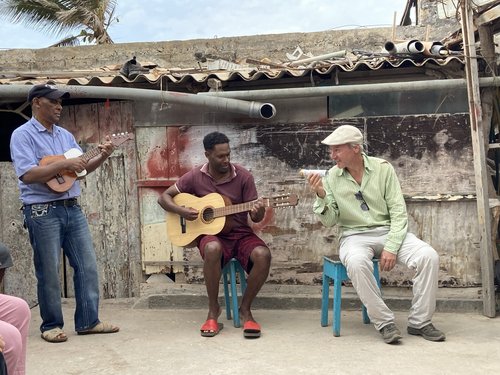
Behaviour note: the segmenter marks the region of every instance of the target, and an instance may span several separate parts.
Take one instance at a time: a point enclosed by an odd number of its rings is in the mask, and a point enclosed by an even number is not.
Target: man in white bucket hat
[[[408,319],[407,333],[413,335],[418,335],[430,341],[445,341],[445,334],[433,326],[431,319],[435,310],[438,281],[439,260],[437,252],[429,245],[408,232],[408,220],[405,202],[396,173],[390,163],[384,160],[368,156],[363,151],[363,134],[355,126],[341,125],[321,142],[329,146],[331,159],[337,163],[324,178],[315,173],[308,176],[308,182],[317,196],[313,209],[325,226],[340,225],[340,245],[339,254],[341,262],[345,265],[349,277],[362,302],[366,306],[368,314],[375,327],[381,334],[386,343],[391,344],[399,342],[402,336],[394,321],[394,314],[383,301],[373,273],[373,257],[379,258],[379,263],[382,271],[390,271],[397,263],[414,270],[413,287],[414,296]]]

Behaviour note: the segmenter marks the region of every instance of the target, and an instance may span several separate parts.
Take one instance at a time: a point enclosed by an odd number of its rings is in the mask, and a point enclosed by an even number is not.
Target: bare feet
[[[209,310],[207,316],[207,320],[212,319],[218,320],[218,319],[221,314],[222,310],[220,306],[218,304],[211,307],[212,306],[209,306]]]
[[[250,310],[242,310],[240,307],[239,312],[240,318],[242,321],[244,323],[248,321],[252,321],[255,322],[255,319],[254,319]]]

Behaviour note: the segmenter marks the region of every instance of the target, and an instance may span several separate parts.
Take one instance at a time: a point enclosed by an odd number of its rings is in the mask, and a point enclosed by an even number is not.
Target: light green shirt
[[[397,254],[407,233],[408,220],[405,202],[397,176],[391,164],[383,159],[368,156],[363,153],[365,171],[363,176],[361,186],[357,183],[347,170],[335,166],[331,168],[323,179],[323,186],[327,194],[324,199],[317,197],[312,210],[317,214],[324,225],[329,227],[338,224],[342,235],[352,234],[382,227],[388,228],[389,230],[384,249],[392,253]],[[362,201],[358,200],[355,194],[360,190],[364,200],[370,209],[364,212],[361,207]]]

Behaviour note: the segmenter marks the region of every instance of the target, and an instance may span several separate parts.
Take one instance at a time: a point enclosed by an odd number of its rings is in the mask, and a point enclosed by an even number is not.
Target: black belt
[[[58,206],[72,207],[73,206],[78,205],[78,201],[77,198],[68,198],[70,199],[58,200],[49,202],[37,203],[32,204],[24,205],[24,207],[30,207],[36,204]]]
[[[46,203],[48,204],[58,206],[64,206],[69,207],[74,206],[78,204],[78,202],[77,198],[69,198],[69,199],[53,201],[51,202]]]

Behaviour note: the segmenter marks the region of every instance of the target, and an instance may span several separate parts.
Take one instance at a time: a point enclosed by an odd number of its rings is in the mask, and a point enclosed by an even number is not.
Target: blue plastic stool
[[[348,280],[347,272],[345,266],[338,260],[333,260],[327,257],[324,257],[322,285],[321,321],[321,326],[326,327],[328,324],[328,312],[329,292],[330,280],[333,280],[334,285],[333,308],[333,320],[332,324],[333,328],[333,333],[336,337],[340,336],[341,314],[341,290],[342,282]],[[379,260],[374,258],[373,261],[374,275],[379,288],[381,288],[379,272]],[[364,305],[362,306],[363,322],[366,324],[371,323]]]
[[[226,312],[227,319],[230,320],[233,314],[234,318],[233,323],[236,328],[240,328],[240,322],[237,290],[236,281],[236,274],[238,271],[241,290],[241,295],[243,295],[246,289],[246,280],[245,271],[237,259],[232,258],[225,266],[222,271],[224,289]],[[228,282],[228,278],[231,287],[229,292]]]

